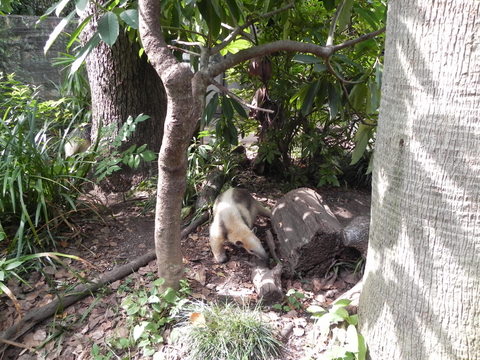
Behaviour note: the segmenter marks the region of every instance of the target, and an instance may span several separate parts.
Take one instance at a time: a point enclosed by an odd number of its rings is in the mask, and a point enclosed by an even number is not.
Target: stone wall
[[[39,86],[39,91],[41,98],[50,99],[58,95],[55,87],[60,81],[60,67],[54,67],[52,64],[52,59],[60,55],[58,54],[65,51],[65,40],[60,38],[55,42],[46,55],[44,55],[43,50],[45,44],[50,34],[60,20],[59,18],[51,17],[37,23],[39,18],[34,16],[20,16],[11,15],[7,16],[0,16],[0,71],[4,73],[15,73],[17,80],[34,85]]]

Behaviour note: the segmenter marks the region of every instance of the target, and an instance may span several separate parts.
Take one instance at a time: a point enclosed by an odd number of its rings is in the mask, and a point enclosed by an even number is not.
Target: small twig
[[[245,32],[242,29],[239,34],[245,38],[253,43],[255,43],[255,39],[249,34]],[[221,25],[228,30],[233,31],[235,30],[235,28],[227,24],[223,23]]]
[[[8,345],[13,346],[20,348],[26,349],[28,350],[36,353],[37,351],[33,348],[18,342],[12,341],[4,338],[0,338],[0,342]]]
[[[333,45],[335,29],[336,28],[336,24],[338,20],[340,14],[346,2],[346,0],[343,0],[342,2],[337,9],[332,20],[331,26],[330,27],[326,44],[326,46],[331,46]]]
[[[273,110],[257,107],[247,103],[242,99],[230,91],[224,86],[219,83],[213,79],[210,80],[210,81],[212,85],[213,85],[218,88],[221,92],[231,97],[237,101],[245,107],[255,110],[273,114],[274,112]]]
[[[190,42],[179,40],[172,40],[173,43],[176,43],[181,45],[190,46],[202,46],[202,43],[200,42]]]
[[[335,45],[331,46],[331,47],[334,53],[342,49],[353,46],[354,45],[361,42],[375,37],[380,34],[385,32],[385,27],[370,33],[368,33],[358,37],[358,38],[346,41],[340,44]]]
[[[185,49],[172,45],[167,45],[167,46],[169,49],[178,51],[186,53],[190,55],[199,57],[202,56],[198,53],[194,52],[190,50]]]

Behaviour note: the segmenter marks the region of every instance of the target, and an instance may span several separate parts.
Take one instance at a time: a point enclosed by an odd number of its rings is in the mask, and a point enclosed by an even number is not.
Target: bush
[[[62,111],[62,100],[41,102],[36,99],[35,88],[16,82],[13,75],[4,76],[0,75],[0,211],[3,215],[0,221],[0,241],[6,241],[11,253],[17,256],[53,245],[52,229],[62,223],[70,211],[76,210],[75,201],[79,193],[78,188],[83,181],[90,164],[83,155],[68,159],[64,159],[62,150],[67,134],[61,135],[60,129],[67,121],[71,121],[71,114],[67,111]]]
[[[258,360],[279,358],[282,352],[282,344],[275,336],[273,329],[262,319],[261,312],[257,309],[250,310],[246,308],[242,308],[229,304],[222,305],[210,304],[198,306],[195,312],[190,313],[188,319],[172,332],[172,340],[176,348],[181,348],[182,354],[181,358],[191,360],[219,359],[230,360]]]

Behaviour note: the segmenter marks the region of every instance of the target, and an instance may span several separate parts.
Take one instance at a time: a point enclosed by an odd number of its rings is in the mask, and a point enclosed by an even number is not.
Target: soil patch
[[[60,292],[77,282],[79,278],[92,279],[97,275],[136,258],[153,249],[154,216],[152,211],[145,211],[145,197],[119,202],[103,209],[100,217],[93,214],[73,219],[77,235],[72,239],[71,234],[65,234],[69,241],[61,242],[60,252],[76,255],[90,262],[93,266],[68,259],[64,261],[65,267],[47,266],[42,273],[33,273],[28,280],[30,286],[12,280],[7,284],[19,300],[23,312],[48,303]],[[139,288],[149,286],[156,277],[155,261],[125,279],[116,282],[103,292],[85,299],[66,309],[54,319],[39,325],[18,341],[30,347],[44,344],[37,354],[11,346],[3,356],[7,359],[90,359],[93,344],[102,344],[111,336],[127,336],[126,316],[119,306],[123,296],[117,289],[121,287]],[[218,301],[225,298],[241,302],[253,302],[257,300],[251,280],[250,255],[241,248],[226,245],[229,261],[224,264],[214,264],[208,241],[208,224],[204,224],[182,241],[187,278],[190,282],[194,298],[206,301]],[[328,278],[282,279],[283,290],[293,289],[304,294],[300,308],[293,308],[288,312],[266,311],[266,315],[278,330],[293,329],[287,344],[287,353],[283,359],[301,359],[313,321],[304,310],[310,304],[328,305],[341,294],[349,289],[358,281],[359,275],[347,269],[341,269]],[[361,191],[331,188],[318,190],[344,227],[353,217],[370,214],[370,194]],[[249,189],[257,200],[272,208],[283,193],[265,180],[258,180]],[[4,330],[20,319],[8,297],[2,297],[0,303],[0,331]],[[260,239],[264,239],[266,230],[272,227],[266,219],[257,219],[256,231]],[[253,184],[247,173],[243,178],[245,184]],[[132,359],[143,358],[138,354],[131,354]]]

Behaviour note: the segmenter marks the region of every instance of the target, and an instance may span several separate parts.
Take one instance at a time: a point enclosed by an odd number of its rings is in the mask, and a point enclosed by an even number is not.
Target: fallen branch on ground
[[[70,294],[58,297],[57,299],[43,306],[29,312],[18,322],[0,334],[0,342],[5,344],[0,351],[1,354],[15,340],[29,331],[35,325],[59,312],[63,311],[67,307],[92,294],[96,291],[104,286],[121,279],[136,271],[141,267],[146,266],[148,263],[156,258],[155,251],[152,250],[144,255],[126,264],[116,268],[106,273],[98,279],[88,284],[81,284],[75,287]],[[201,216],[194,220],[182,230],[181,237],[185,237],[206,221],[208,220],[209,216],[208,212],[204,212]]]

